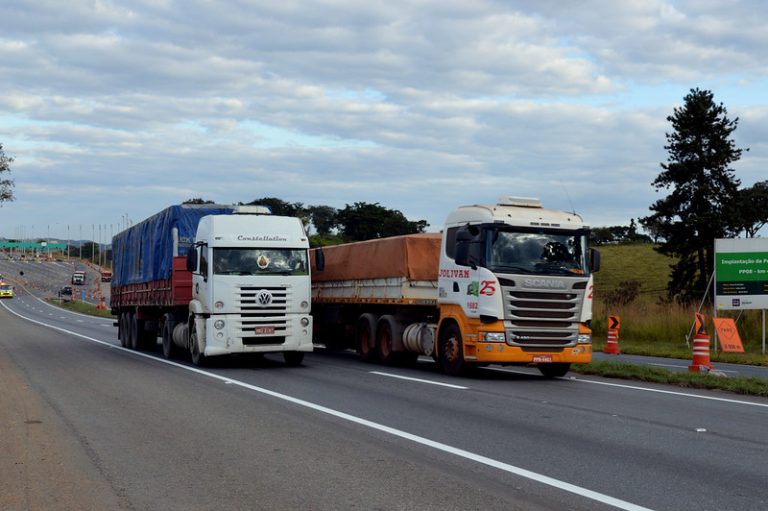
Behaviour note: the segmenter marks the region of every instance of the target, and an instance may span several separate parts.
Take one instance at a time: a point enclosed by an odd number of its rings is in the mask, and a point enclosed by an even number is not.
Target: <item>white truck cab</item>
[[[193,358],[240,352],[246,353],[283,352],[288,363],[300,364],[304,352],[312,351],[312,318],[310,314],[310,288],[308,252],[308,238],[299,218],[249,214],[247,209],[232,215],[212,215],[203,217],[199,222],[193,250],[189,252],[188,267],[192,272],[192,300],[190,304],[189,342],[198,344],[197,350],[192,346]]]

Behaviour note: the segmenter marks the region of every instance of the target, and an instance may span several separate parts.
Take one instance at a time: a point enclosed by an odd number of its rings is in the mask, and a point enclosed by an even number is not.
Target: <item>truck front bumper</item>
[[[578,344],[555,350],[549,349],[537,351],[533,347],[524,349],[516,346],[510,346],[504,343],[487,343],[479,342],[475,345],[465,345],[465,360],[470,362],[508,364],[542,363],[574,363],[579,364],[592,362],[592,349],[591,344]]]
[[[221,314],[212,316],[206,319],[206,345],[204,351],[205,356],[213,356],[240,353],[262,353],[292,351],[311,352],[313,348],[312,337],[312,317],[307,314],[294,314],[283,316],[277,324],[268,324],[260,325],[259,330],[245,323],[240,315]]]

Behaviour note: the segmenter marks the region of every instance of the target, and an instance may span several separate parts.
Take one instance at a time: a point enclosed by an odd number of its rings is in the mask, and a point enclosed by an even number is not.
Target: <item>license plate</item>
[[[254,332],[254,333],[258,335],[261,334],[274,334],[275,332],[275,327],[273,326],[261,326],[259,327],[255,327]]]
[[[538,355],[533,357],[533,362],[538,363],[551,363],[553,358],[549,355]]]

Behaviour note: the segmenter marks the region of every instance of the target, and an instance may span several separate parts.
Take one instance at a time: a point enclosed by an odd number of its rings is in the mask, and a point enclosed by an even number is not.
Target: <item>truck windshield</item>
[[[303,249],[254,248],[213,248],[213,264],[214,274],[221,275],[261,275],[268,274],[291,275],[308,275],[308,266],[307,251]]]
[[[587,233],[583,231],[570,231],[525,230],[515,231],[511,230],[491,229],[486,232],[486,266],[492,271],[500,273],[513,273],[576,276],[589,274],[586,258],[587,248]]]

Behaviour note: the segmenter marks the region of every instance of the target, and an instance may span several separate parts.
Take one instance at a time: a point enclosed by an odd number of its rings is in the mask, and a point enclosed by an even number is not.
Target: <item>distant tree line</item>
[[[424,232],[428,224],[426,220],[410,221],[400,211],[383,207],[378,203],[355,202],[351,205],[347,204],[342,210],[325,205],[305,205],[299,202],[291,203],[275,197],[265,197],[244,203],[240,201],[239,205],[259,205],[268,207],[274,215],[289,216],[300,218],[310,234],[310,245],[320,246]],[[209,204],[214,202],[200,198],[194,198],[183,202],[187,204]]]
[[[654,241],[650,236],[638,232],[638,227],[634,219],[631,219],[630,226],[624,226],[596,227],[591,230],[591,242],[597,245],[627,243],[650,243]]]

